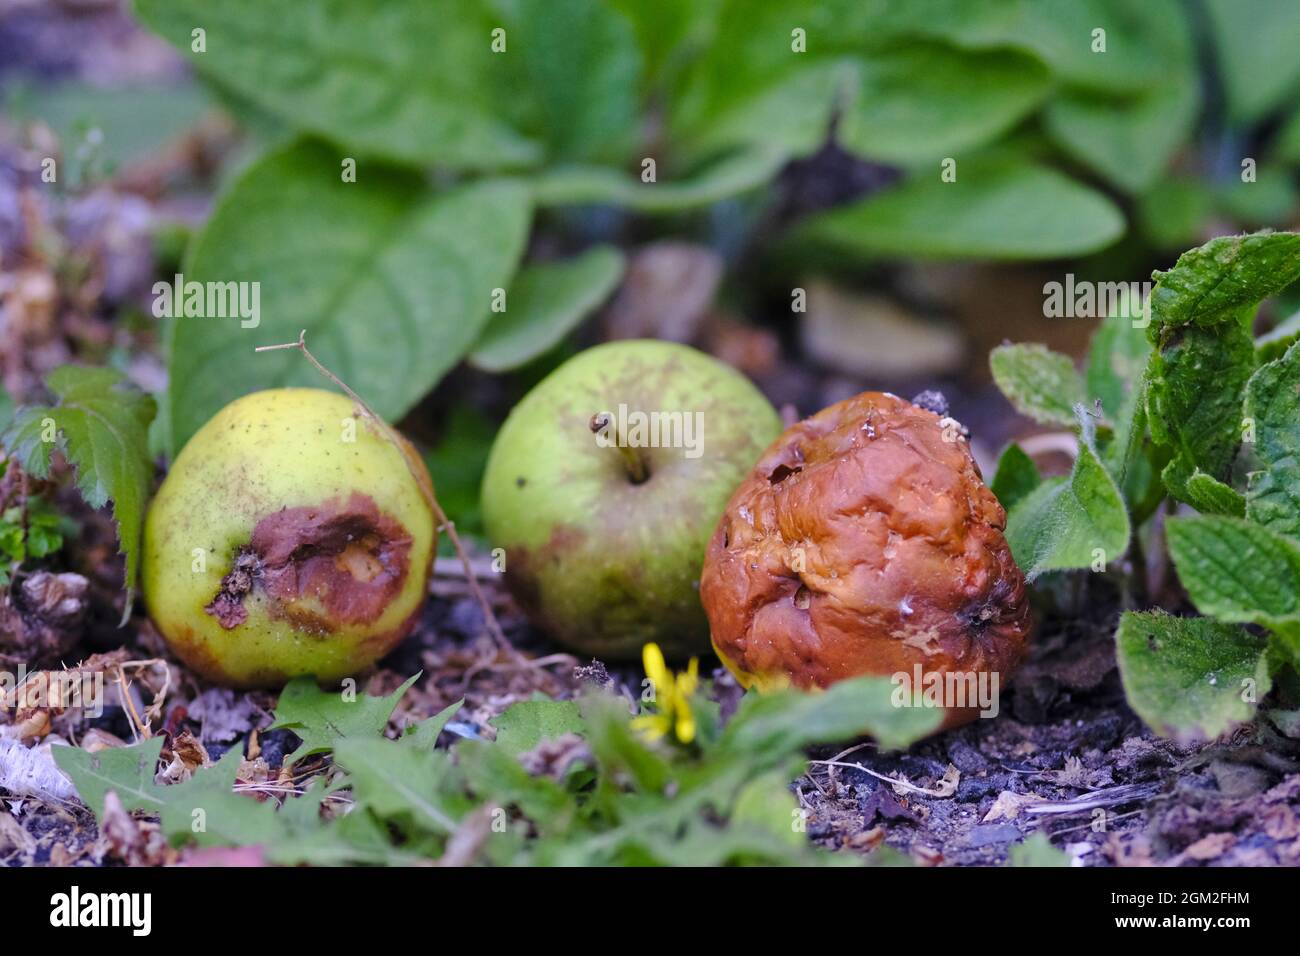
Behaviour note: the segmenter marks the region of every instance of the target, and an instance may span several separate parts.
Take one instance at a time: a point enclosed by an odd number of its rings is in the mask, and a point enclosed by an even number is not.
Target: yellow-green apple
[[[634,658],[646,642],[656,642],[672,657],[708,649],[708,626],[699,597],[699,578],[707,543],[732,491],[762,451],[782,431],[778,414],[755,386],[735,370],[692,348],[667,342],[638,340],[604,344],[578,354],[542,381],[511,412],[493,444],[482,486],[483,518],[492,547],[504,548],[506,583],[532,621],[567,647],[608,660]]]
[[[143,595],[152,619],[178,658],[212,681],[240,687],[275,686],[297,675],[312,674],[325,683],[361,672],[398,643],[414,625],[426,592],[437,530],[428,499],[432,487],[422,465],[344,396],[323,390],[294,388],[259,391],[230,403],[195,434],[176,459],[146,516],[142,570]]]

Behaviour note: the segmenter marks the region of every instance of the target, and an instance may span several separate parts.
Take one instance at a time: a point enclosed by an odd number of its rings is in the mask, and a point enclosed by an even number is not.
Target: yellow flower
[[[675,674],[667,668],[661,649],[654,642],[643,646],[643,667],[653,689],[656,712],[633,719],[633,726],[651,740],[660,739],[672,731],[680,743],[690,743],[695,737],[696,727],[690,700],[699,685],[697,658],[691,659],[685,672]]]

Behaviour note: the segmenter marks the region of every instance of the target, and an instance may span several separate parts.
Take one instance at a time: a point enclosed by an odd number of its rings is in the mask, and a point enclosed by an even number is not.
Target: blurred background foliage
[[[3,271],[4,383],[14,398],[27,399],[44,369],[67,357],[116,365],[161,399],[154,447],[169,456],[225,401],[256,388],[319,382],[292,353],[252,354],[252,346],[308,337],[314,351],[377,407],[425,442],[450,511],[473,528],[478,467],[500,411],[558,360],[592,340],[647,335],[693,342],[743,369],[777,402],[807,412],[862,388],[941,385],[958,400],[985,462],[1015,427],[989,382],[986,354],[1003,340],[1036,340],[1079,356],[1097,322],[1043,317],[1043,285],[1073,271],[1082,280],[1137,281],[1212,234],[1295,224],[1300,143],[1300,5],[1276,0],[632,0],[137,0],[132,7],[111,0],[0,0],[0,267]],[[261,282],[261,324],[185,319],[156,325],[148,313],[152,281],[179,271],[192,280]],[[58,182],[40,185],[40,158],[59,159]],[[493,312],[492,289],[505,289],[506,312]]]

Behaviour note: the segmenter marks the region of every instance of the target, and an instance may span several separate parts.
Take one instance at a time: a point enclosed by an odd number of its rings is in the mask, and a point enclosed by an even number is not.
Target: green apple
[[[634,658],[646,642],[657,642],[667,655],[679,657],[708,649],[709,630],[699,596],[699,578],[708,540],[732,492],[765,447],[781,433],[780,417],[756,387],[735,370],[692,348],[671,343],[639,340],[605,344],[580,353],[543,380],[511,412],[494,442],[482,485],[483,516],[491,547],[504,549],[506,583],[533,622],[569,648],[608,660]]]
[[[142,568],[143,595],[153,621],[179,659],[212,681],[239,687],[274,686],[306,673],[328,682],[361,672],[398,643],[414,625],[427,589],[437,528],[428,501],[429,478],[417,458],[398,447],[346,397],[319,389],[261,390],[229,404],[192,437],[173,464],[146,516]]]

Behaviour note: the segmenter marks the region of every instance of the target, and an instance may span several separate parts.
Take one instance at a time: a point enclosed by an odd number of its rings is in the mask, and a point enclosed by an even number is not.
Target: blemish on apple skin
[[[333,498],[317,506],[283,508],[261,519],[210,604],[204,610],[229,631],[248,619],[243,603],[247,594],[257,588],[271,598],[271,613],[289,620],[299,632],[323,637],[346,625],[374,623],[401,591],[408,571],[411,536],[398,520],[379,509],[372,497],[354,491],[345,502]],[[324,608],[324,613],[297,605],[305,597]]]

